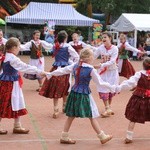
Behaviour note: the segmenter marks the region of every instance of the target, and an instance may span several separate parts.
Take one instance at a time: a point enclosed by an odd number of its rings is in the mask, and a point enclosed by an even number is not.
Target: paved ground
[[[13,120],[9,119],[4,119],[2,122],[3,127],[9,131],[7,135],[0,136],[0,150],[35,150],[33,149],[40,150],[97,150],[101,149],[106,150],[127,150],[125,149],[132,150],[134,149],[139,150],[149,150],[150,140],[150,133],[149,122],[143,125],[139,124],[136,125],[135,130],[134,139],[134,143],[126,146],[123,142],[125,135],[128,123],[124,116],[124,112],[126,104],[127,104],[128,100],[132,93],[131,91],[124,91],[114,97],[113,103],[112,107],[115,112],[115,115],[109,118],[98,118],[98,121],[103,129],[105,131],[110,134],[113,134],[113,139],[108,143],[102,146],[97,138],[95,133],[91,127],[90,123],[88,119],[77,119],[74,121],[70,130],[70,137],[78,141],[75,145],[65,145],[59,144],[59,140],[62,129],[66,118],[64,114],[60,114],[60,116],[57,120],[52,118],[53,109],[51,100],[38,95],[38,94],[35,90],[38,85],[37,81],[31,81],[24,79],[24,83],[23,90],[26,102],[27,108],[30,113],[22,118],[22,122],[23,126],[30,129],[30,133],[27,135],[18,135],[12,134]],[[103,112],[104,109],[102,101],[99,98],[94,84],[92,81],[91,87],[92,91],[100,112]],[[45,56],[46,64],[46,70],[48,71],[51,66],[53,59],[49,56]],[[140,61],[132,62],[132,63],[136,70],[140,70],[142,66]],[[19,56],[23,61],[28,62],[30,56]],[[60,109],[62,104],[62,100],[60,98]],[[121,78],[121,81],[125,79]]]

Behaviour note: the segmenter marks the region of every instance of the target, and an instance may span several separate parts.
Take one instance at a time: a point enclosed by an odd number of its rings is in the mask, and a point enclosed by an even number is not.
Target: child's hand
[[[94,65],[95,70],[96,69],[100,69],[101,65],[101,63],[98,65]]]
[[[110,91],[113,93],[117,92],[116,91],[116,85],[112,85]]]
[[[53,75],[49,72],[46,72],[46,78],[49,80],[52,76]]]
[[[45,77],[46,77],[46,72],[44,71],[40,73],[40,76]]]
[[[121,91],[121,86],[119,85],[118,87],[117,85],[115,91],[118,95]]]

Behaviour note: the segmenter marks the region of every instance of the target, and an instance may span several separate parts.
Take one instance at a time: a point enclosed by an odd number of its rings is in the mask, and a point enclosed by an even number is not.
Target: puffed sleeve
[[[129,79],[124,81],[119,85],[120,91],[122,90],[131,89],[135,87],[136,87],[140,77],[141,77],[141,71],[137,72],[136,72],[134,76],[130,77]]]
[[[40,74],[42,71],[37,68],[36,66],[32,66],[25,63],[21,61],[18,57],[14,56],[13,56],[10,61],[10,65],[17,70],[24,73],[35,74]]]
[[[73,47],[69,44],[68,45],[68,51],[70,55],[71,59],[71,61],[72,59],[74,63],[78,62],[79,60],[79,55],[78,54]]]
[[[30,51],[31,43],[31,42],[32,41],[28,42],[27,43],[23,45],[22,43],[20,46],[20,51]]]
[[[63,68],[59,68],[56,70],[49,73],[48,72],[46,76],[49,80],[52,76],[59,76],[67,74],[70,74],[73,70],[75,63],[72,64]]]
[[[94,49],[94,58],[96,59],[100,56],[101,52],[101,46],[97,47],[99,48]]]
[[[53,47],[53,45],[52,44],[47,42],[43,40],[41,40],[42,47],[47,50],[54,48]]]
[[[99,86],[102,87],[102,86],[109,89],[111,93],[112,91],[114,94],[116,86],[115,85],[111,85],[108,83],[103,81],[97,72],[96,68],[95,70],[94,68],[91,73],[91,76],[93,80],[99,88]]]
[[[135,48],[128,43],[126,41],[125,45],[125,49],[133,52],[138,52],[136,53],[142,52],[136,48]]]
[[[84,48],[88,47],[94,51],[98,49],[98,48],[93,46],[89,44],[87,44],[82,41],[81,41],[83,49]]]

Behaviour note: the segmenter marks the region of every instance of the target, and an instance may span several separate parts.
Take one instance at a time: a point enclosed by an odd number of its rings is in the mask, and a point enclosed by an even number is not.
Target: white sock
[[[132,131],[128,131],[127,129],[127,133],[126,138],[130,140],[134,139],[133,138],[133,132]]]
[[[62,132],[61,136],[61,140],[62,139],[66,141],[70,140],[69,139],[69,135],[68,132]]]

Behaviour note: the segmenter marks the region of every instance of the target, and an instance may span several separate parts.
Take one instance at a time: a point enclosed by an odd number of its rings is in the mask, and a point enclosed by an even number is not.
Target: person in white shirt
[[[132,76],[127,80],[123,81],[118,87],[117,85],[116,92],[118,93],[122,90],[130,89],[135,88],[135,90],[130,98],[128,103],[126,107],[125,113],[125,117],[129,120],[129,123],[126,136],[125,143],[125,144],[132,143],[133,137],[133,132],[135,125],[135,123],[140,123],[144,124],[145,122],[150,121],[150,58],[148,57],[144,59],[143,64],[143,70],[136,72],[134,76]]]
[[[116,46],[111,43],[112,39],[112,35],[110,33],[106,32],[105,32],[103,33],[102,34],[102,40],[103,44],[99,46],[97,50],[95,51],[94,52],[95,59],[99,57],[100,55],[101,59],[101,63],[97,66],[95,66],[98,70],[99,74],[103,81],[107,82],[112,85],[118,85],[119,81],[119,77],[117,63],[118,54],[118,50],[117,46]],[[110,92],[109,92],[107,88],[99,87],[97,87],[97,89],[99,93],[100,99],[102,99],[105,106],[105,110],[104,113],[101,114],[102,117],[108,117],[112,115],[114,115],[114,113],[111,108],[112,100],[112,99],[115,94],[116,93]]]
[[[23,81],[21,77],[19,72],[27,73],[32,74],[38,74],[42,76],[46,73],[34,66],[28,65],[20,60],[17,56],[19,52],[20,48],[20,41],[16,38],[11,38],[6,42],[5,47],[6,51],[5,58],[2,60],[0,60],[1,61],[3,61],[1,65],[2,65],[2,69],[3,71],[1,75],[0,73],[0,123],[3,118],[10,118],[14,119],[14,124],[13,133],[16,134],[25,134],[29,133],[29,130],[22,127],[20,119],[20,117],[27,114],[28,113],[25,106],[24,95],[23,97],[22,87]],[[2,129],[2,127],[0,127],[0,134],[7,134],[7,130]]]
[[[44,71],[45,62],[44,61],[44,56],[42,52],[44,47],[45,51],[46,50],[52,49],[53,45],[52,44],[40,39],[41,32],[39,30],[35,30],[33,33],[33,40],[30,41],[23,45],[21,45],[21,51],[31,51],[30,59],[29,64],[33,66],[35,66],[40,69],[42,70],[40,71]],[[41,76],[34,74],[36,75],[26,74],[25,72],[24,77],[31,80],[35,80],[37,79],[39,84],[39,88],[35,91],[39,91],[42,86],[42,82],[43,78]]]

